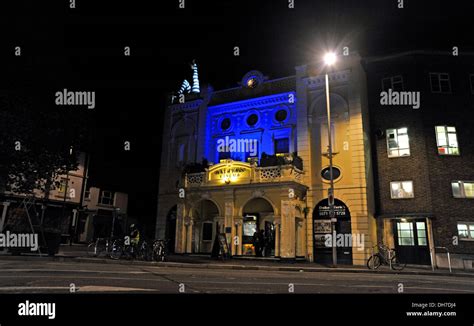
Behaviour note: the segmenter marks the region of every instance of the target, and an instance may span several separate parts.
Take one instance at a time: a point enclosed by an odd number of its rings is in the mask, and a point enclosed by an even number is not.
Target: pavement
[[[270,265],[261,266],[238,264],[208,264],[207,268],[200,263],[176,263],[172,262],[140,264],[134,262],[103,260],[111,263],[105,263],[100,259],[46,259],[38,257],[28,257],[26,261],[17,258],[26,258],[5,256],[0,259],[0,294],[13,293],[17,294],[52,293],[150,293],[173,294],[185,293],[192,294],[201,293],[224,294],[286,294],[291,293],[310,294],[325,293],[330,294],[339,293],[388,293],[397,294],[401,292],[411,294],[474,294],[474,278],[459,277],[458,275],[446,276],[435,274],[421,276],[408,273],[395,274],[374,272],[366,273],[356,272],[352,269],[336,269],[324,270],[312,268],[285,269]]]
[[[81,244],[70,245],[62,245],[58,254],[54,257],[42,256],[35,254],[16,256],[9,254],[0,254],[0,261],[6,259],[12,261],[35,261],[39,260],[44,261],[71,262],[97,264],[106,264],[144,266],[155,266],[173,268],[208,269],[229,270],[289,272],[324,272],[353,273],[381,274],[414,275],[462,277],[474,278],[474,272],[463,270],[453,270],[451,274],[448,269],[438,269],[432,270],[431,266],[409,265],[401,271],[396,271],[392,270],[387,266],[382,266],[376,270],[370,270],[365,266],[339,265],[336,267],[312,263],[304,261],[284,262],[270,258],[242,257],[236,257],[226,260],[221,260],[213,259],[205,255],[168,255],[165,262],[150,262],[134,260],[113,260],[105,256],[95,257],[88,256],[86,246]]]

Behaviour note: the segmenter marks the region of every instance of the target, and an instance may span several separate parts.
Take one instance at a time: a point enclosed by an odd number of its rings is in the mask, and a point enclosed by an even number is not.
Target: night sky
[[[14,0],[1,4],[1,36],[2,70],[7,78],[2,78],[2,89],[26,88],[54,104],[54,92],[63,89],[96,91],[96,107],[92,113],[96,131],[91,151],[92,155],[90,170],[91,184],[129,193],[129,215],[140,218],[143,224],[154,224],[165,96],[168,92],[177,90],[185,77],[190,81],[191,71],[188,64],[193,59],[197,59],[201,85],[210,84],[216,89],[235,87],[245,73],[253,69],[259,70],[272,79],[294,74],[294,66],[317,60],[320,52],[345,46],[364,55],[373,55],[409,49],[432,49],[448,51],[455,45],[462,50],[473,50],[472,33],[474,29],[474,2],[461,5],[461,1],[439,1],[404,0],[404,9],[397,9],[398,0],[338,0],[316,1],[295,0],[295,9],[288,9],[288,0],[186,0],[186,9],[178,9],[178,0],[130,1],[104,0],[76,0],[76,9],[69,9],[69,0],[55,1]],[[23,46],[22,58],[14,58],[12,48],[17,45]],[[131,141],[131,151],[126,153],[123,149],[123,141]],[[131,56],[126,58],[123,54],[124,46],[131,46]],[[240,57],[233,56],[233,46],[240,46]]]

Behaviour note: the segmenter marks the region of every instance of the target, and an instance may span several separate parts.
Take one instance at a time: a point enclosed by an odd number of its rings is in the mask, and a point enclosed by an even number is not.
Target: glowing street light
[[[325,54],[324,59],[325,64],[329,66],[333,65],[336,61],[337,57],[336,56],[333,52],[329,52]]]
[[[328,130],[328,153],[329,163],[330,185],[328,192],[329,215],[331,219],[331,236],[333,237],[332,242],[332,261],[334,266],[338,265],[337,264],[337,250],[335,244],[336,237],[335,230],[335,225],[336,221],[334,207],[334,189],[333,166],[333,154],[332,147],[331,126],[330,103],[328,69],[326,69],[325,79],[326,89],[327,118]],[[324,59],[326,66],[332,66],[336,61],[337,57],[333,52],[329,52],[325,54]]]

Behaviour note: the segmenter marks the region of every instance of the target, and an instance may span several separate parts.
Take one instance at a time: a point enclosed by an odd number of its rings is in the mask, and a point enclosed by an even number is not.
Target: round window
[[[246,121],[249,126],[254,126],[258,121],[258,115],[254,113],[248,116]]]
[[[330,179],[330,169],[328,166],[321,171],[321,174],[322,178],[329,181]],[[333,176],[333,180],[337,179],[341,176],[341,172],[339,168],[334,167],[332,168]]]
[[[221,123],[221,129],[224,130],[228,130],[230,127],[231,126],[231,122],[229,118],[224,118]]]
[[[279,122],[282,122],[286,120],[288,114],[286,110],[280,109],[282,110],[278,110],[275,115],[275,119]]]

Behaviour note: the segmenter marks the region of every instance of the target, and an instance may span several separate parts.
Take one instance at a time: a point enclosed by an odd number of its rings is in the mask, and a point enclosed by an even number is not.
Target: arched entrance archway
[[[274,213],[273,207],[269,201],[263,198],[253,198],[245,204],[242,210],[243,219],[242,230],[242,254],[245,255],[270,257],[275,255],[275,236]]]
[[[192,244],[192,253],[211,253],[215,238],[220,231],[221,233],[222,226],[219,219],[220,214],[219,209],[215,203],[210,200],[204,199],[195,205],[192,210],[193,225]]]
[[[327,241],[329,236],[331,236],[331,220],[329,216],[329,206],[328,199],[324,199],[318,203],[313,211],[313,250],[314,260],[316,263],[327,264],[332,264],[332,248]],[[345,203],[338,199],[334,199],[334,207],[337,221],[335,225],[337,250],[337,264],[352,264],[352,244],[351,219],[349,210]]]
[[[166,217],[165,238],[168,242],[168,249],[170,253],[174,253],[175,251],[176,237],[176,225],[177,209],[177,205],[174,205],[169,211]]]

